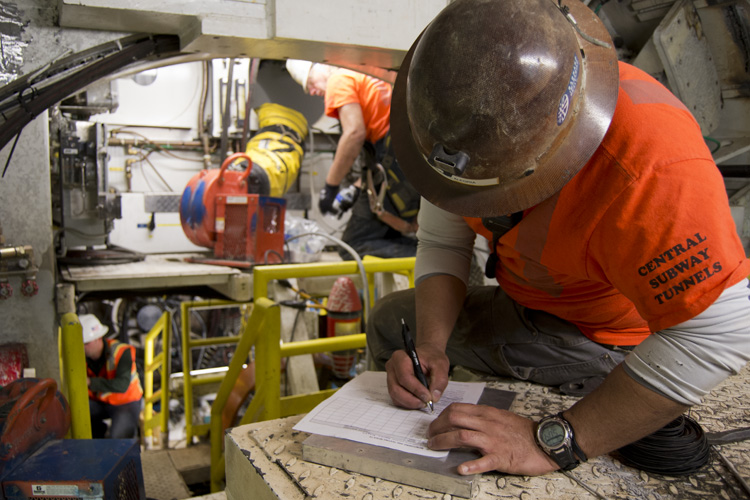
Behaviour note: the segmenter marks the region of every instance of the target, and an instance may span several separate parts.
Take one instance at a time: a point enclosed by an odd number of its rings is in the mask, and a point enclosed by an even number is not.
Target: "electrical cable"
[[[682,415],[666,426],[647,436],[618,450],[625,464],[646,472],[670,476],[678,476],[692,474],[704,467],[709,462],[711,449],[705,434],[699,423],[687,415]]]
[[[148,158],[148,155],[142,156],[142,160],[146,162],[152,169],[156,174],[162,182],[168,189],[170,192],[174,192],[174,190],[159,172],[158,170]],[[145,171],[142,167],[143,174],[144,172],[144,178],[145,176]]]
[[[9,166],[14,153],[16,147],[19,140],[22,129],[17,133],[14,141],[8,156],[7,159],[4,169],[3,169],[1,177],[3,177],[4,178]]]
[[[722,453],[719,447],[715,445],[712,445],[712,449],[714,453],[719,460],[730,473],[734,479],[739,485],[739,487],[747,498],[750,498],[750,485],[742,476],[731,461],[728,460]],[[723,473],[714,467],[714,471],[725,480],[727,485],[734,489],[736,487],[732,482],[728,480]]]
[[[126,47],[119,46],[118,51],[107,55],[99,59],[94,59],[85,66],[59,80],[55,85],[39,89],[30,86],[30,82],[24,80],[22,86],[12,95],[17,98],[12,111],[6,118],[5,122],[0,125],[0,150],[23,128],[45,110],[88,85],[135,61],[154,56],[173,55],[179,51],[179,37],[168,35],[145,36]]]
[[[714,143],[716,146],[716,148],[711,150],[711,154],[713,154],[717,152],[722,146],[721,142],[709,136],[705,136],[703,137],[705,141]]]
[[[363,286],[366,287],[368,282],[366,276],[363,263],[358,253],[350,246],[341,240],[328,234],[320,232],[308,232],[306,233],[302,233],[291,237],[286,240],[287,242],[301,237],[310,236],[320,236],[332,240],[346,250],[353,258],[356,262],[358,267]],[[370,303],[368,293],[363,293],[365,309],[365,317],[369,317]]]

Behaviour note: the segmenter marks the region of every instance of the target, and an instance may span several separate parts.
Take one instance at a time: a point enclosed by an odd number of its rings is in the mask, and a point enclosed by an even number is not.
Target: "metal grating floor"
[[[191,493],[171,459],[169,454],[171,450],[160,450],[156,451],[149,450],[141,452],[141,458],[145,487],[146,495],[148,499],[159,500],[180,500],[192,497]]]
[[[334,469],[302,460],[302,442],[308,435],[291,429],[302,416],[295,416],[233,428],[227,435],[227,498],[232,500],[249,499],[332,499],[345,497],[358,500],[384,500],[398,497],[407,498],[446,500],[451,496],[382,480],[376,477]],[[733,476],[729,468],[715,452],[709,464],[690,476],[673,477],[651,474],[629,467],[610,455],[596,457],[567,474],[557,472],[538,477],[510,476],[497,473],[485,473],[474,485],[472,498],[486,500],[504,498],[528,500],[533,499],[621,499],[676,500],[713,498],[731,500],[749,498],[748,494]],[[750,427],[750,366],[746,366],[741,373],[728,379],[708,395],[704,403],[691,409],[690,416],[699,422],[706,432],[717,432]],[[554,413],[572,405],[576,400],[547,387],[517,381],[490,379],[487,386],[518,393],[511,409],[520,414],[537,418],[543,414]],[[750,479],[750,440],[718,446],[721,454],[746,482]]]

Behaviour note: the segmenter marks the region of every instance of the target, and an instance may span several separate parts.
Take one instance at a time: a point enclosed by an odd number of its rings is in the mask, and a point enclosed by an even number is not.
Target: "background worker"
[[[327,174],[324,189],[320,192],[319,206],[321,213],[335,215],[352,206],[352,213],[341,239],[361,255],[372,255],[384,258],[414,256],[416,252],[416,219],[420,197],[403,176],[390,147],[389,123],[392,88],[388,83],[364,74],[328,65],[298,60],[287,60],[287,68],[291,75],[307,94],[324,97],[326,115],[339,120],[342,132],[332,164]],[[349,172],[365,145],[372,160],[363,173],[365,188],[364,196],[359,196],[359,190],[345,197],[340,208],[333,208],[342,181]],[[387,189],[383,189],[383,181],[387,176]],[[347,253],[341,252],[342,258],[350,258]]]
[[[368,325],[368,348],[379,367],[387,369],[389,392],[396,405],[417,409],[430,399],[439,400],[453,365],[550,385],[590,389],[576,404],[555,416],[538,407],[539,422],[483,405],[451,405],[429,426],[428,443],[432,449],[472,448],[482,456],[459,466],[458,473],[473,474],[493,470],[533,476],[575,467],[582,460],[616,450],[668,425],[729,375],[737,373],[750,357],[749,262],[732,221],[722,178],[691,112],[660,83],[634,67],[618,61],[609,33],[594,13],[577,0],[457,0],[444,9],[421,35],[403,61],[394,89],[392,131],[400,164],[423,198],[419,219],[416,289],[390,294],[376,303]],[[466,288],[471,243],[478,231],[494,243],[488,269],[501,286]],[[429,381],[429,392],[415,377],[399,335],[401,317],[416,330],[416,348]],[[553,444],[540,427],[562,441]]]
[[[143,393],[136,367],[134,346],[103,338],[109,330],[92,314],[84,314],[79,317],[82,326],[87,367],[87,383],[89,390],[89,402],[93,438],[104,438],[108,429],[104,419],[111,419],[110,437],[115,439],[134,438],[138,437],[139,421]]]

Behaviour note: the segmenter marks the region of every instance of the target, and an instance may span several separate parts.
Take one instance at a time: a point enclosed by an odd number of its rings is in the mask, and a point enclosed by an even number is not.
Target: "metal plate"
[[[675,95],[687,106],[700,125],[703,134],[707,135],[717,127],[720,120],[721,104],[721,91],[718,75],[699,16],[691,1],[683,0],[674,5],[655,30],[653,36],[655,46],[666,72],[670,88]]]

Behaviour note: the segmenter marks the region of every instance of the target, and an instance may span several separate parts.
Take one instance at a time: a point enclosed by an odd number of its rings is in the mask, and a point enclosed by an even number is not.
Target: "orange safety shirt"
[[[390,126],[390,110],[392,90],[390,85],[383,81],[364,74],[344,69],[337,69],[330,76],[327,83],[325,95],[325,115],[339,120],[339,108],[347,104],[356,103],[360,105],[367,133],[365,139],[374,144],[385,136]]]
[[[584,335],[597,342],[615,345],[637,345],[651,333],[683,322],[702,312],[716,300],[723,290],[748,276],[750,266],[731,216],[723,179],[702,136],[700,127],[683,103],[658,82],[640,70],[621,61],[619,95],[614,117],[602,144],[581,171],[555,196],[524,212],[523,220],[499,239],[496,249],[499,259],[494,273],[500,285],[515,301],[529,308],[546,311],[577,325]],[[492,241],[492,234],[482,226],[481,219],[466,219],[473,229]]]
[[[130,376],[130,382],[126,391],[122,393],[112,392],[94,392],[89,389],[89,398],[113,405],[121,405],[140,400],[143,395],[143,391],[140,382],[136,367],[135,347],[112,339],[106,340],[108,346],[106,363],[102,367],[98,373],[94,373],[87,365],[87,375],[90,377],[98,377],[110,380],[115,378],[117,371],[117,367],[122,356],[126,350],[130,350],[131,363]]]

